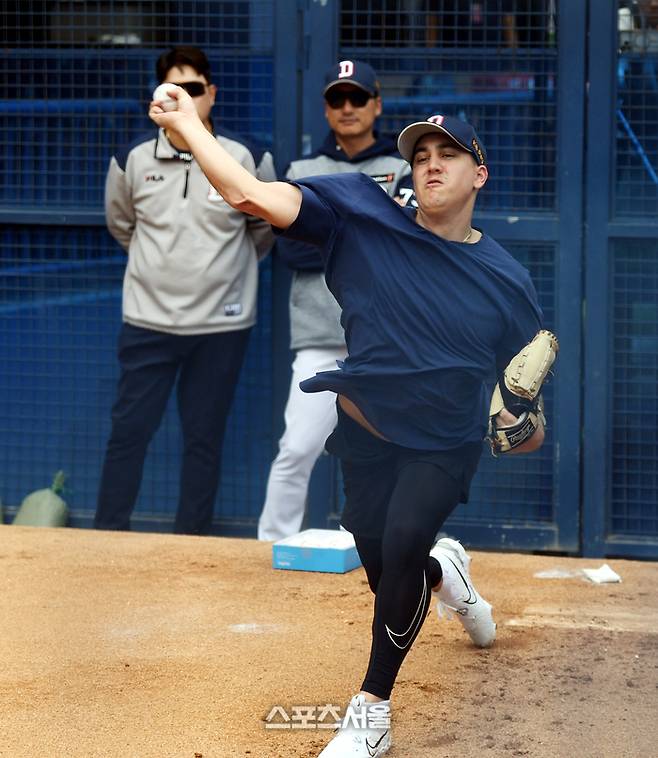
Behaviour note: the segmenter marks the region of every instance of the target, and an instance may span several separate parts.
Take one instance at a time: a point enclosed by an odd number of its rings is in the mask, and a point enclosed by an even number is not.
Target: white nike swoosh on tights
[[[419,604],[408,629],[402,633],[394,633],[386,624],[385,627],[391,641],[395,646],[402,650],[406,649],[409,645],[420,627],[424,619],[423,609],[427,595],[427,578],[423,571],[423,588]],[[407,637],[407,641],[402,644],[402,640]]]

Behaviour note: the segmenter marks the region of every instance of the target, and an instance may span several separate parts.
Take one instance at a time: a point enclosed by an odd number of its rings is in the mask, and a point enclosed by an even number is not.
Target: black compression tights
[[[437,533],[459,501],[460,485],[440,468],[430,463],[416,461],[402,467],[391,495],[383,537],[379,539],[355,537],[357,549],[365,569],[370,587],[375,594],[371,652],[368,669],[362,686],[363,690],[383,699],[388,699],[401,665],[420,629],[428,611],[432,587],[437,585],[442,576],[440,564],[428,555]]]

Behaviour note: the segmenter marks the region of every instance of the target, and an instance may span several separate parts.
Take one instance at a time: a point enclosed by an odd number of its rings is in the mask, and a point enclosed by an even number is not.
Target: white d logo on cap
[[[444,119],[444,115],[433,115],[426,120],[429,122],[434,123],[438,125],[441,125]]]
[[[339,62],[339,71],[338,78],[344,78],[353,76],[354,70],[354,63],[350,60],[345,60]]]

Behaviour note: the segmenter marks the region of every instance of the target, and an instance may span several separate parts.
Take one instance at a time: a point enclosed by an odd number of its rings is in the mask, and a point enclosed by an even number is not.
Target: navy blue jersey
[[[425,450],[446,450],[483,439],[486,432],[490,379],[496,364],[506,363],[541,329],[541,312],[529,274],[509,253],[485,234],[475,245],[447,241],[416,224],[414,210],[401,208],[371,178],[359,173],[306,178],[295,182],[304,196],[298,217],[283,235],[319,246],[325,266],[327,284],[342,308],[342,321],[349,355],[336,371],[322,372],[300,384],[304,392],[333,391],[351,399],[371,424],[390,441],[402,446]]]

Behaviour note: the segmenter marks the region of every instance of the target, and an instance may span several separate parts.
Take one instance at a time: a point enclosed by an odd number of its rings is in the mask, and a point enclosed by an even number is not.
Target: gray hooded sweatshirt
[[[294,270],[289,302],[291,335],[290,349],[343,347],[345,342],[343,330],[340,324],[340,307],[326,286],[320,256],[313,248],[281,238],[277,243],[277,251],[290,268]],[[291,162],[285,177],[292,181],[303,177],[330,174],[361,172],[371,177],[385,191],[392,196],[400,180],[411,172],[409,165],[398,153],[393,139],[378,136],[374,145],[349,159],[337,143],[334,134],[330,132],[319,150],[310,156]],[[355,196],[353,205],[358,206],[359,198]]]

